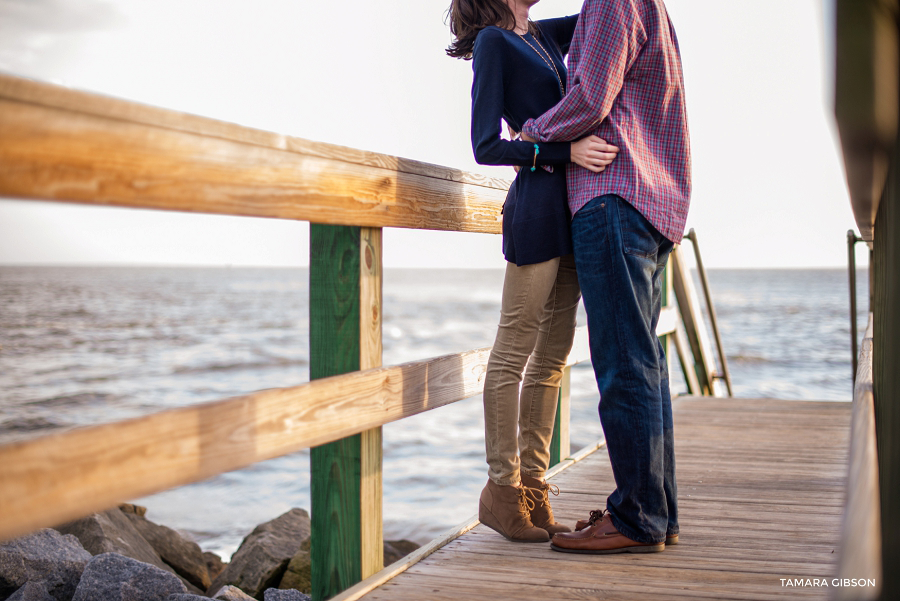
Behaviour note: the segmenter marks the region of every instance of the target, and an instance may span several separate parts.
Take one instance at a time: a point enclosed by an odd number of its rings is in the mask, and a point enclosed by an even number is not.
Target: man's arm
[[[647,37],[635,4],[635,0],[586,0],[579,21],[579,27],[584,27],[584,41],[574,78],[569,79],[574,82],[567,94],[558,104],[538,118],[529,120],[523,126],[522,133],[541,142],[576,140],[593,131],[600,122],[608,116],[614,101],[621,89],[626,75],[634,63]]]

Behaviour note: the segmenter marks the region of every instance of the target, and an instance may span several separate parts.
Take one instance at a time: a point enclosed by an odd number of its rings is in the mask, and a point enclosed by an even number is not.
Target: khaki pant
[[[572,345],[580,292],[573,255],[521,267],[508,262],[504,284],[500,324],[488,364],[483,395],[484,401],[487,461],[491,480],[500,485],[518,484],[521,472],[535,478],[543,478],[549,462],[549,451],[563,369]],[[520,393],[519,384],[524,378],[524,382]]]

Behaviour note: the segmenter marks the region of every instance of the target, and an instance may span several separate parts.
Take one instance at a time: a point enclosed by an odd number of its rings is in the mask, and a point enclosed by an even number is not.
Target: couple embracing
[[[654,552],[678,541],[672,410],[665,353],[655,333],[660,310],[662,272],[674,244],[682,238],[690,196],[690,156],[681,62],[675,33],[662,0],[586,0],[579,15],[533,22],[527,15],[537,0],[453,0],[449,13],[453,40],[448,55],[473,61],[472,142],[477,162],[518,168],[503,210],[503,250],[507,263],[499,327],[486,374],[484,396],[488,481],[480,497],[479,520],[514,542],[550,542],[553,550],[580,553]],[[570,528],[555,521],[549,502],[550,485],[544,480],[563,367],[572,346],[578,301],[583,297],[587,315],[592,362],[600,395],[599,411],[616,485],[603,506]],[[512,141],[501,137],[501,120],[514,134]]]

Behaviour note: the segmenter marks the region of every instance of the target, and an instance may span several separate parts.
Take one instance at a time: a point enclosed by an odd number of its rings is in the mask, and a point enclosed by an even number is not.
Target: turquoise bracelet
[[[538,155],[540,151],[539,147],[537,143],[535,143],[534,146],[534,158],[533,165],[531,168],[532,172],[536,171],[536,165],[537,155]]]

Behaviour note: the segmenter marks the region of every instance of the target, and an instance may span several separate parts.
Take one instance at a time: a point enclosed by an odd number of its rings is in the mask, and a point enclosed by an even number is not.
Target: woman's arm
[[[555,42],[558,46],[563,56],[567,55],[574,33],[578,20],[579,14],[570,16],[536,21],[539,27],[543,36]]]
[[[502,32],[488,28],[479,33],[473,49],[473,72],[471,138],[476,161],[480,164],[493,165],[503,165],[536,166],[552,164],[564,164],[570,162],[570,146],[569,142],[538,143],[538,152],[535,156],[535,143],[504,140],[501,136],[501,123],[505,98],[504,66],[508,64],[508,48]]]

